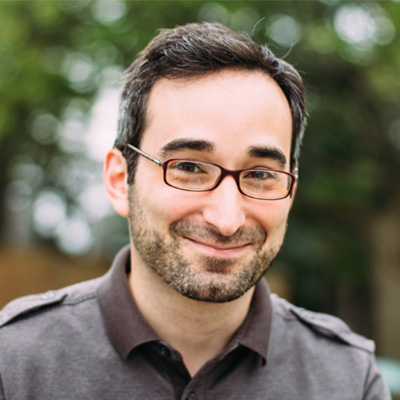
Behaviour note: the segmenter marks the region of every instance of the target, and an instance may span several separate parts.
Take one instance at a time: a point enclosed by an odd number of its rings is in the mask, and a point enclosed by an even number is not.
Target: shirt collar
[[[158,336],[144,319],[138,310],[134,302],[128,283],[127,275],[130,271],[130,250],[128,245],[117,254],[112,265],[111,269],[98,289],[97,295],[105,327],[110,340],[125,360],[133,349],[145,343],[160,340]]]
[[[264,365],[266,363],[270,339],[272,323],[272,315],[273,315],[269,289],[265,279],[261,279],[256,286],[248,316],[241,327],[236,334],[234,340],[236,339],[239,344],[248,348],[259,354],[262,357]]]
[[[130,271],[130,253],[129,246],[125,246],[117,255],[110,270],[98,289],[97,295],[105,327],[110,340],[121,355],[125,359],[133,349],[143,344],[154,341],[161,341],[160,337],[153,330],[139,312],[134,302],[128,283],[127,275]],[[269,290],[265,280],[261,279],[256,286],[249,313],[244,322],[232,339],[231,344],[238,344],[246,347],[260,355],[265,363],[267,358],[268,348],[272,323],[272,308]]]

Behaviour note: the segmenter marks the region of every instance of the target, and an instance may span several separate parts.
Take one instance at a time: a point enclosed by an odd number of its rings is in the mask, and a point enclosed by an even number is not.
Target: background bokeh
[[[197,21],[218,21],[236,30],[246,32],[259,42],[268,44],[274,53],[284,58],[302,72],[307,90],[310,116],[300,160],[300,182],[284,248],[267,277],[274,289],[298,305],[338,315],[346,320],[353,329],[376,340],[378,356],[400,361],[400,1],[347,2],[338,0],[304,1],[206,1],[38,0],[34,1],[0,1],[0,306],[19,295],[50,289],[101,274],[120,247],[128,241],[126,221],[116,215],[109,205],[102,184],[102,161],[115,136],[119,89],[122,73],[159,29]]]

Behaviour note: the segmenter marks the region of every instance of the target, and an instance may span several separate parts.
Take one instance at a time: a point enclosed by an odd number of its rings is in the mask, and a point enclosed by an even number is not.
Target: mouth
[[[211,255],[218,256],[225,256],[223,257],[231,256],[235,256],[240,254],[244,251],[251,246],[251,243],[235,244],[224,244],[212,242],[209,242],[185,236],[184,238],[196,246],[200,251],[205,252]]]

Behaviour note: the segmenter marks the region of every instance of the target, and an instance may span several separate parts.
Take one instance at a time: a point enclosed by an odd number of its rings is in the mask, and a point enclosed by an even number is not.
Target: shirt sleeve
[[[382,374],[378,367],[374,356],[372,356],[369,370],[367,376],[365,388],[365,392],[363,400],[392,400],[391,394],[387,385],[383,378]],[[1,400],[1,395],[0,399]]]

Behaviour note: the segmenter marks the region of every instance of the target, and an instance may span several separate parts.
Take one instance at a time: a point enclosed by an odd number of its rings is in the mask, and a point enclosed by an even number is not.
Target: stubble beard
[[[228,237],[220,234],[214,227],[195,225],[184,219],[172,223],[169,228],[169,240],[157,231],[150,228],[143,210],[138,203],[132,189],[129,198],[130,215],[129,220],[129,227],[133,244],[144,263],[148,267],[163,281],[170,287],[186,297],[199,301],[218,303],[229,302],[242,296],[260,280],[272,263],[280,249],[283,239],[274,247],[267,249],[262,248],[266,238],[266,233],[260,228],[241,228],[233,235]],[[184,237],[193,235],[197,238],[222,244],[252,243],[255,249],[253,257],[242,267],[237,269],[237,263],[243,260],[194,255],[191,261],[184,255],[181,246]],[[191,264],[195,263],[201,263],[200,269]]]

